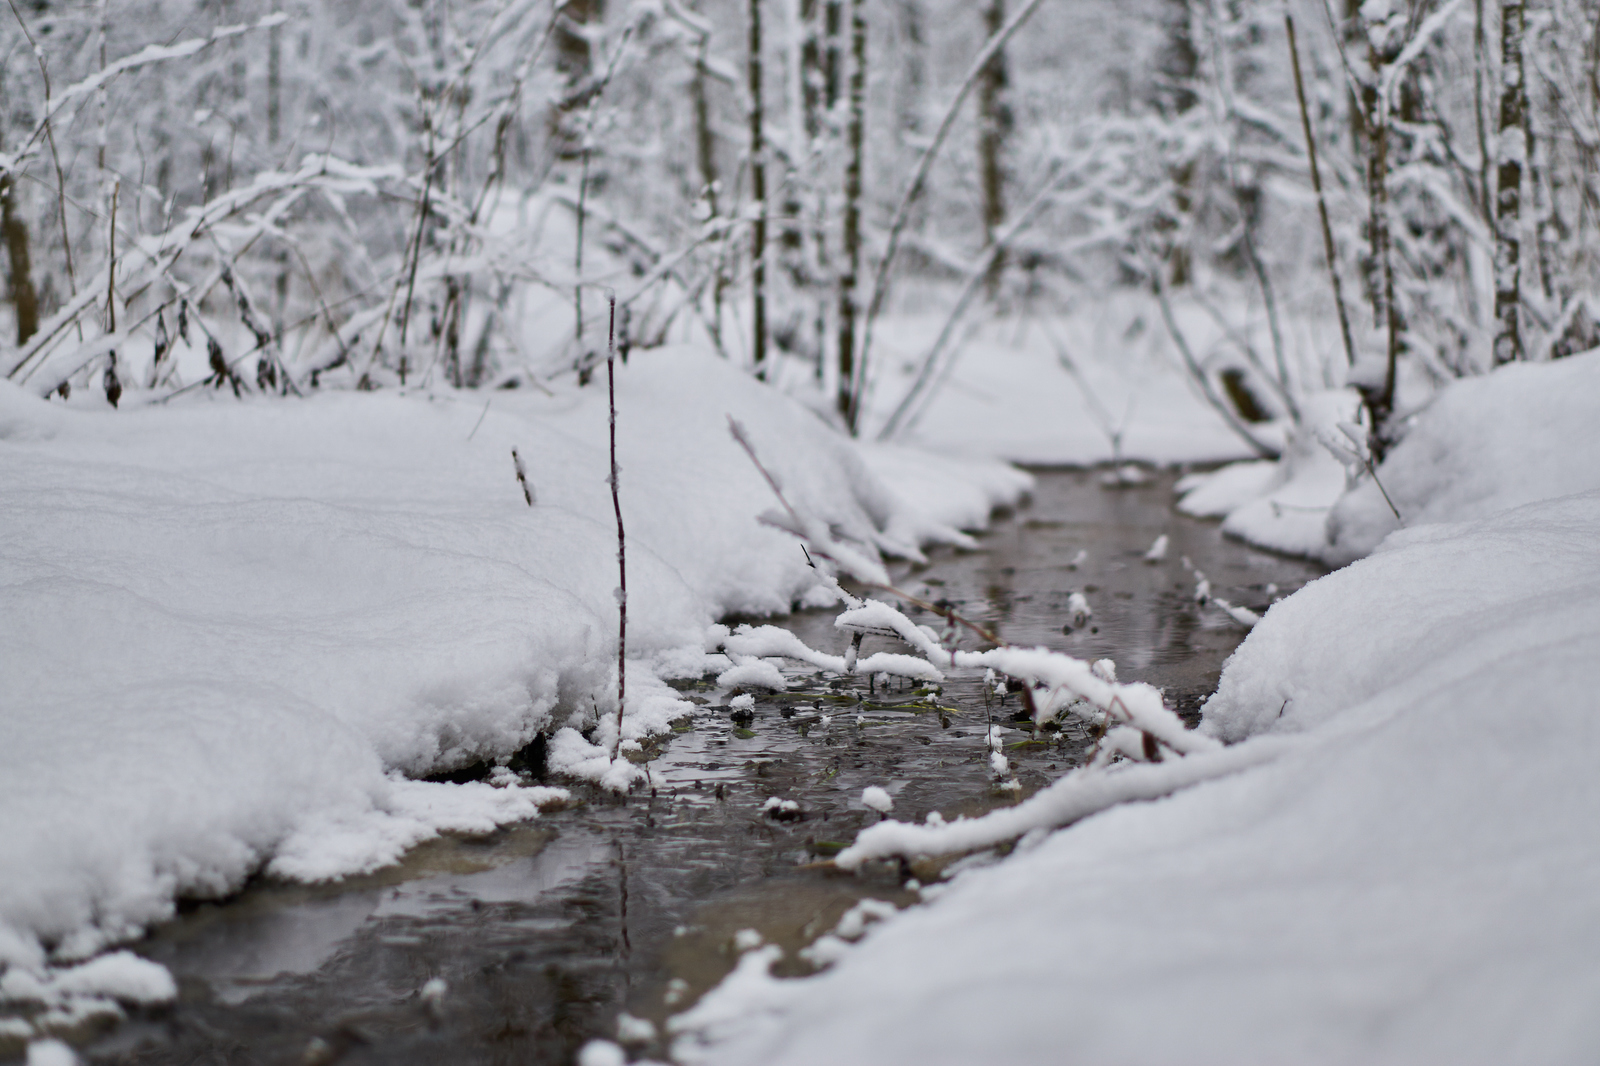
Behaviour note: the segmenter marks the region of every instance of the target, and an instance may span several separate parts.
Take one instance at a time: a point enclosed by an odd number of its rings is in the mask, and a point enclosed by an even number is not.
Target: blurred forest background
[[[605,353],[612,292],[622,352],[681,340],[702,343],[799,393],[849,431],[892,436],[970,322],[1027,314],[1067,318],[1110,303],[1142,309],[1128,327],[1166,330],[1185,369],[1230,421],[1295,420],[1307,393],[1348,383],[1358,388],[1379,453],[1406,392],[1515,360],[1557,357],[1600,344],[1595,284],[1600,241],[1600,10],[1586,0],[775,0],[11,0],[0,21],[0,189],[6,282],[0,372],[37,393],[120,404],[206,388],[291,395],[321,388],[540,387],[587,374]],[[874,337],[913,315],[932,316],[934,343],[898,374],[874,415],[861,402],[883,369]]]

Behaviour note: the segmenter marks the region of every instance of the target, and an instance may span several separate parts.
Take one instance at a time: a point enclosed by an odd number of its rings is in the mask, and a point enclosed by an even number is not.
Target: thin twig
[[[610,310],[607,363],[610,445],[610,471],[609,480],[617,528],[618,546],[619,587],[617,594],[619,615],[617,738],[612,761],[620,756],[625,698],[626,605],[627,601],[624,528],[620,502],[618,477],[619,469],[616,457],[616,414],[614,365],[615,361],[615,333],[616,299],[614,291],[607,291]]]
[[[1315,139],[1309,116],[1294,22],[1286,8],[1284,16],[1303,131],[1306,140],[1311,177],[1317,201],[1326,259],[1348,364],[1353,367],[1356,360],[1354,343],[1342,291],[1342,285],[1338,270],[1336,248],[1331,229],[1325,196],[1321,179]]]
[[[1252,435],[1238,418],[1216,394],[1204,370],[1200,365],[1175,319],[1166,290],[1161,279],[1161,271],[1147,262],[1147,269],[1163,320],[1189,372],[1207,400],[1235,433],[1263,458],[1276,459],[1279,455]]]
[[[467,440],[470,442],[473,437],[481,426],[487,415],[492,400],[492,396],[490,400],[486,400],[483,410],[475,423],[473,428],[469,433]],[[513,450],[514,460],[516,457],[515,448]]]

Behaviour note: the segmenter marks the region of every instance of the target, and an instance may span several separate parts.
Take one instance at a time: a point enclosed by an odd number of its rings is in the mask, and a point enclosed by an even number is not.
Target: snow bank
[[[1600,489],[1600,350],[1543,364],[1511,363],[1487,376],[1455,381],[1436,398],[1378,470],[1379,479],[1407,526],[1468,520],[1539,500]],[[1324,557],[1337,566],[1368,553],[1399,524],[1370,478],[1339,501],[1329,517]]]
[[[1201,517],[1223,517],[1223,531],[1264,547],[1290,554],[1319,557],[1325,545],[1329,510],[1347,488],[1346,469],[1321,441],[1339,439],[1338,423],[1354,420],[1360,400],[1353,390],[1334,390],[1310,394],[1300,402],[1304,425],[1289,432],[1283,454],[1276,462],[1252,461],[1226,466],[1212,473],[1192,475],[1179,483],[1180,510]]]
[[[592,743],[570,729],[551,747],[557,768],[598,778],[617,770],[606,757],[615,711],[615,536],[607,477],[605,389],[480,394],[330,394],[280,402],[195,393],[164,406],[114,411],[44,402],[0,382],[0,723],[0,962],[40,973],[46,958],[81,959],[169,915],[175,894],[223,895],[257,869],[292,878],[324,879],[393,862],[405,848],[442,830],[477,831],[533,815],[560,790],[420,783],[405,777],[508,755],[541,730],[603,722]],[[741,419],[790,498],[867,552],[917,553],[920,542],[956,540],[985,517],[980,501],[1012,502],[1026,480],[997,464],[963,464],[944,490],[905,494],[873,470],[873,459],[792,402],[695,349],[640,351],[618,375],[621,499],[629,537],[629,738],[662,725],[685,709],[649,663],[701,650],[708,625],[726,612],[783,613],[817,582],[792,538],[755,521],[773,503],[769,489],[727,433],[727,414]],[[893,471],[930,486],[937,460],[895,453]],[[514,477],[511,448],[521,456],[537,501],[529,508]]]
[[[1441,390],[1407,427],[1405,436],[1377,469],[1377,480],[1359,471],[1352,488],[1344,465],[1322,441],[1348,445],[1338,425],[1354,421],[1358,399],[1348,390],[1318,394],[1303,403],[1307,426],[1292,435],[1281,461],[1238,463],[1180,481],[1180,510],[1199,516],[1224,517],[1224,531],[1264,547],[1343,565],[1372,551],[1388,533],[1401,527],[1482,517],[1525,503],[1600,488],[1600,351],[1550,362],[1509,364],[1486,376],[1458,380]]]
[[[1418,533],[1278,604],[1246,641],[1205,715],[1217,731],[1306,730],[1275,761],[1149,804],[1116,807],[997,866],[964,874],[929,906],[903,913],[815,981],[740,983],[740,1013],[727,1000],[709,1007],[711,1049],[685,1044],[690,1053],[715,1063],[919,1063],[1109,1061],[1154,1063],[1585,1062],[1600,1054],[1600,837],[1592,826],[1600,789],[1591,765],[1600,741],[1594,670],[1600,659],[1600,493],[1534,505],[1481,522]],[[1071,1004],[1072,1025],[1058,1024],[1063,1004]]]
[[[1587,489],[1461,522],[1416,526],[1389,536],[1372,556],[1317,581],[1272,607],[1231,660],[1204,714],[1204,731],[1272,758],[1158,800],[1115,807],[1048,837],[1025,837],[1009,860],[965,873],[919,906],[880,926],[817,979],[778,981],[755,960],[679,1025],[678,1052],[691,1061],[718,1063],[1229,1063],[1594,1062],[1600,1050],[1600,838],[1592,813],[1600,808],[1600,706],[1595,676],[1600,650],[1600,489]],[[1498,374],[1433,407],[1392,459],[1435,440],[1442,485],[1405,491],[1399,504],[1483,510],[1528,492],[1569,490],[1600,455],[1592,434],[1550,405],[1552,390],[1593,407],[1592,366],[1580,360]],[[1501,432],[1525,437],[1505,460],[1473,450],[1462,463],[1453,448]],[[1518,484],[1533,456],[1546,457],[1534,490]]]

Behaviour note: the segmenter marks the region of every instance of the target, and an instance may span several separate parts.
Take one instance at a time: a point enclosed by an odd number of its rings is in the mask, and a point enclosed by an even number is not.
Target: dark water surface
[[[655,763],[667,783],[652,795],[611,796],[577,786],[575,807],[480,838],[438,840],[414,850],[400,866],[326,887],[255,883],[230,901],[191,906],[134,948],[169,967],[181,986],[176,1006],[135,1016],[83,1048],[90,1061],[112,1063],[567,1063],[592,1036],[614,1037],[621,1011],[659,1022],[721,979],[735,959],[734,934],[750,928],[789,951],[779,972],[807,972],[793,952],[829,929],[864,896],[906,905],[916,900],[897,867],[845,877],[821,862],[878,817],[859,802],[864,785],[881,785],[895,796],[895,818],[974,813],[1017,798],[991,780],[984,737],[991,719],[1013,728],[1004,739],[1023,796],[1045,785],[1081,760],[1089,739],[1072,729],[1038,744],[1013,716],[1016,698],[986,707],[978,678],[953,678],[934,696],[799,675],[806,687],[758,700],[753,721],[736,725],[707,686],[687,687],[703,704],[686,729],[660,744]],[[1316,568],[1225,540],[1216,527],[1172,511],[1172,475],[1155,475],[1144,486],[1103,489],[1096,471],[1042,471],[1032,503],[997,521],[976,553],[941,552],[927,568],[896,567],[899,587],[928,601],[944,600],[1015,644],[1043,644],[1085,658],[1113,658],[1121,680],[1144,680],[1165,688],[1169,703],[1192,716],[1244,632],[1218,610],[1197,608],[1184,555],[1207,573],[1217,594],[1258,610],[1319,574]],[[812,647],[842,652],[846,638],[832,627],[833,611],[787,619]],[[1087,625],[1066,633],[1067,599],[1075,591],[1085,594],[1095,613]],[[774,795],[800,804],[798,820],[776,821],[761,808]],[[1165,563],[1149,564],[1141,556],[1163,532],[1171,539]],[[435,977],[445,982],[442,996],[421,993]]]

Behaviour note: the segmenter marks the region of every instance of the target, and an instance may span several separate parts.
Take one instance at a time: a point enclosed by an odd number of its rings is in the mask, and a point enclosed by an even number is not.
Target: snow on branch
[[[1262,737],[1228,748],[1217,747],[1207,753],[1153,765],[1132,765],[1112,771],[1085,769],[1070,774],[1015,807],[1002,808],[978,818],[923,824],[887,821],[868,827],[834,861],[838,867],[851,871],[874,859],[963,854],[1007,843],[1031,831],[1056,829],[1122,803],[1160,798],[1200,782],[1234,774],[1277,758],[1293,743],[1287,738]]]
[[[151,64],[189,57],[216,43],[258,29],[265,29],[284,24],[290,16],[280,12],[268,15],[252,23],[219,27],[208,36],[191,38],[173,45],[149,45],[138,51],[108,64],[96,72],[69,86],[58,95],[35,126],[22,151],[12,156],[0,156],[0,172],[14,169],[16,165],[46,131],[54,117],[71,101],[95,92],[119,75]]]
[[[947,669],[986,670],[1015,684],[1036,726],[1063,712],[1083,718],[1100,731],[1090,762],[1026,803],[972,820],[922,826],[887,821],[866,831],[839,857],[838,865],[849,870],[872,858],[957,853],[997,845],[1031,830],[1055,828],[1116,803],[1159,796],[1200,780],[1232,772],[1277,754],[1269,743],[1229,750],[1213,738],[1189,729],[1164,703],[1160,691],[1142,682],[1119,683],[1109,661],[1093,663],[1042,647],[1024,648],[1007,645],[991,630],[944,607],[928,604],[884,582],[863,582],[969,629],[993,647],[977,651],[948,649],[935,631],[914,622],[891,603],[854,597],[833,583],[847,603],[834,625],[853,634],[849,651],[843,658],[813,651],[793,634],[773,626],[741,627],[720,641],[741,676],[752,675],[763,658],[782,656],[843,673],[892,673],[940,680]],[[730,429],[779,500],[784,512],[765,520],[801,538],[809,554],[833,559],[838,549],[825,526],[789,502],[775,476],[762,464],[742,426],[730,418]],[[863,638],[868,635],[898,639],[918,654],[855,660]]]

